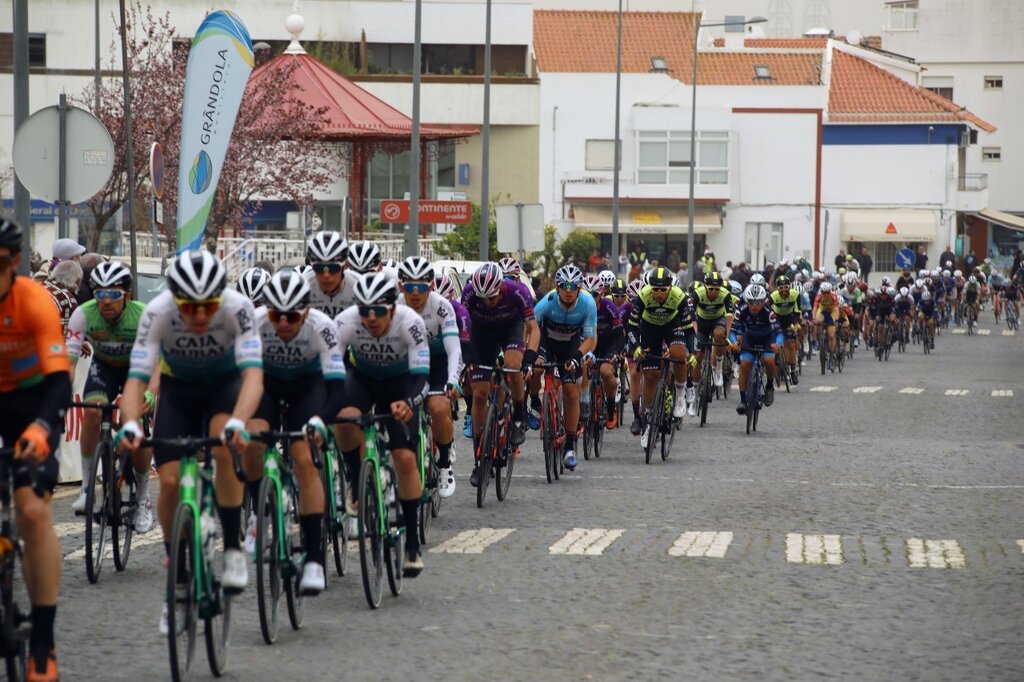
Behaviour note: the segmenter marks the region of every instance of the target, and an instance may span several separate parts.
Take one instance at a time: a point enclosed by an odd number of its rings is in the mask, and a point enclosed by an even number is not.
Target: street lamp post
[[[699,23],[699,17],[695,24],[693,41],[692,72],[691,122],[690,127],[690,160],[688,207],[688,226],[687,265],[691,272],[695,272],[694,255],[694,230],[695,208],[694,202],[696,167],[695,153],[696,149],[695,139],[696,135],[695,123],[696,115],[696,102],[699,29],[709,27],[719,27],[763,23],[768,20],[763,17],[755,17],[743,22],[729,22]]]
[[[618,263],[619,247],[620,181],[620,118],[622,41],[622,13],[623,1],[619,0],[618,9],[616,71],[614,128],[613,161],[613,185],[611,243],[611,250],[610,254],[612,266],[618,276],[620,267]]]

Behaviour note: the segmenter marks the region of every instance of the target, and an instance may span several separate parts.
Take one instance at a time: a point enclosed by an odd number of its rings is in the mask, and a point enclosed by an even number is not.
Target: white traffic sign
[[[542,251],[544,247],[545,225],[543,204],[508,204],[496,206],[496,217],[498,250],[503,253],[528,252]]]

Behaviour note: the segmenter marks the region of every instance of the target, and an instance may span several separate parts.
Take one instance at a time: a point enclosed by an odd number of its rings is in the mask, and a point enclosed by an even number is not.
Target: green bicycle
[[[358,503],[359,551],[365,597],[371,609],[379,608],[382,602],[384,574],[386,570],[390,591],[396,597],[401,593],[405,543],[405,527],[397,492],[397,478],[384,437],[376,425],[392,418],[391,413],[363,415],[357,418],[340,417],[333,422],[354,424],[362,428],[365,435],[365,454],[357,481]]]
[[[325,502],[323,527],[325,536],[331,546],[337,576],[344,576],[347,570],[349,533],[348,522],[350,517],[345,504],[345,494],[349,472],[347,472],[332,436],[329,433],[325,448],[321,451],[314,438],[309,441],[310,450],[314,463],[320,462],[319,470],[324,492]],[[326,540],[324,545],[325,551],[328,545]],[[325,581],[328,574],[325,570]]]
[[[172,679],[176,682],[190,677],[195,658],[194,653],[199,618],[204,621],[204,636],[210,670],[216,677],[222,676],[225,667],[231,620],[231,596],[222,590],[214,559],[217,525],[212,448],[223,444],[220,438],[180,438],[143,440],[142,447],[170,447],[188,450],[189,454],[181,457],[179,476],[180,501],[175,512],[172,526],[166,596],[168,603],[168,642]],[[241,482],[245,480],[237,451],[231,448],[234,474]],[[203,461],[200,466],[196,451],[203,451]]]
[[[441,499],[439,489],[438,471],[436,446],[432,436],[429,409],[421,410],[419,447],[418,452],[418,465],[423,489],[422,502],[419,513],[419,538],[421,544],[427,544],[432,520],[438,516],[441,505]],[[427,397],[429,401],[430,397],[447,395],[446,391],[430,391]],[[457,419],[457,408],[453,407],[453,425]]]

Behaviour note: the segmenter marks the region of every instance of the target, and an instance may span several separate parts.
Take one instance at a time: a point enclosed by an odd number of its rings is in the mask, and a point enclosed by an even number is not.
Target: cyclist
[[[696,315],[696,330],[694,348],[697,360],[692,372],[694,384],[700,382],[704,352],[713,334],[713,377],[715,385],[719,387],[723,386],[722,361],[725,343],[731,329],[734,313],[734,309],[730,290],[725,287],[721,275],[713,271],[705,274],[702,284],[695,284],[693,297]],[[686,401],[693,405],[692,389],[689,390]],[[756,274],[750,278],[760,277],[763,282],[763,275]]]
[[[629,371],[630,403],[635,406],[633,419],[630,426],[630,433],[638,437],[641,433],[641,421],[638,408],[642,383],[642,376],[637,363],[628,352],[624,353]],[[627,330],[628,321],[631,317],[632,309],[636,298],[644,286],[638,278],[629,282],[626,287],[625,302],[619,306],[620,316],[623,321],[624,330]]]
[[[385,272],[397,286],[398,274],[397,268],[384,262],[378,245],[369,241],[359,241],[353,243],[349,249],[347,258],[348,268],[359,274],[364,275],[376,272]]]
[[[325,314],[332,320],[352,303],[353,288],[359,276],[354,271],[346,267],[349,248],[347,241],[340,233],[332,231],[322,231],[314,234],[307,242],[307,258],[310,263],[310,273],[307,277],[311,290],[310,305]]]
[[[130,270],[119,261],[101,262],[91,273],[90,284],[94,297],[75,310],[69,322],[67,346],[73,376],[79,358],[83,356],[86,342],[91,347],[92,359],[83,391],[83,401],[88,402],[113,403],[121,392],[127,380],[132,348],[145,305],[132,299],[132,276]],[[88,409],[84,410],[81,437],[81,456],[83,480],[81,493],[72,505],[75,514],[85,514],[87,483],[92,468],[93,456],[100,438],[102,415],[99,410]],[[133,454],[133,465],[136,473],[138,509],[134,521],[134,530],[139,533],[149,532],[153,525],[153,511],[148,489],[151,457],[149,448]],[[145,412],[150,413],[155,406],[158,389],[157,377],[153,377],[145,393]]]
[[[796,386],[799,382],[797,368],[797,337],[796,330],[800,327],[799,293],[792,288],[789,278],[785,275],[780,274],[775,279],[777,290],[771,293],[769,305],[772,311],[776,316],[779,328],[783,331],[784,339],[784,349],[790,369],[790,380]]]
[[[179,254],[168,270],[169,289],[150,301],[143,312],[131,357],[131,362],[120,405],[124,423],[115,437],[115,446],[134,452],[138,447],[142,433],[137,421],[145,412],[144,390],[159,365],[161,398],[153,429],[154,438],[219,436],[226,445],[230,439],[234,447],[242,450],[249,440],[244,424],[255,414],[263,392],[262,346],[255,322],[255,310],[251,302],[236,291],[225,288],[226,272],[222,263],[207,251],[199,250]],[[216,478],[217,502],[224,542],[222,587],[231,594],[243,591],[248,581],[247,563],[241,548],[241,509],[244,493],[243,483],[235,478],[230,452],[223,446],[213,448],[217,471],[227,473]],[[179,461],[188,451],[164,445],[153,449],[160,482],[158,517],[163,531],[165,552],[169,552],[174,511],[179,503]],[[164,602],[160,625],[160,633],[167,634],[168,602]]]
[[[616,428],[618,421],[615,406],[615,395],[616,381],[612,359],[621,353],[624,346],[625,337],[620,311],[610,298],[604,296],[606,289],[600,276],[584,276],[584,290],[591,294],[597,304],[596,325],[597,345],[592,354],[597,358],[608,360],[600,365],[599,373],[602,381],[606,401],[605,412],[605,427],[609,430]],[[581,400],[581,409],[584,421],[589,417],[589,408],[600,409],[600,406],[589,406],[589,367],[592,359],[585,356]]]
[[[972,309],[974,317],[973,325],[976,329],[978,325],[979,309],[982,288],[976,276],[971,274],[968,278],[963,291],[963,298],[965,305]]]
[[[563,367],[555,373],[561,384],[566,437],[563,463],[571,472],[578,465],[575,451],[576,437],[580,416],[580,379],[584,356],[594,351],[597,344],[596,328],[597,304],[591,294],[583,290],[584,276],[578,267],[570,264],[558,269],[555,278],[557,291],[551,292],[538,301],[534,313],[540,332],[540,347],[537,363],[556,363]],[[539,393],[542,373],[533,373],[529,383],[531,405],[536,411],[540,409]]]
[[[642,395],[645,411],[661,407],[652,405],[659,380],[660,360],[663,346],[668,346],[668,355],[673,361],[674,390],[673,417],[678,419],[684,416],[686,408],[684,400],[685,381],[687,370],[688,347],[692,342],[694,324],[686,294],[674,284],[674,274],[659,266],[651,270],[649,282],[633,300],[627,331],[629,354],[639,362],[639,370],[643,375]],[[646,448],[650,437],[649,420],[641,416],[639,400],[633,399],[634,418],[641,422],[641,447]]]
[[[519,278],[522,271],[521,265],[518,260],[512,257],[504,257],[498,261],[499,265],[502,269],[504,278],[510,281],[523,291],[523,293],[527,296],[531,303],[535,303],[535,298],[533,293],[530,288]]]
[[[848,272],[845,278],[845,285],[840,292],[842,297],[850,309],[848,316],[849,318],[851,331],[854,335],[854,341],[855,347],[859,347],[860,343],[859,335],[861,330],[862,322],[862,313],[864,305],[863,300],[863,292],[859,285],[858,276],[852,272]]]
[[[271,274],[261,267],[253,267],[244,271],[239,277],[236,283],[236,287],[237,291],[247,297],[253,304],[257,308],[263,304],[262,291],[271,278]]]
[[[823,324],[826,328],[827,334],[828,353],[834,353],[836,348],[836,326],[839,321],[840,311],[838,298],[833,290],[833,285],[826,281],[821,283],[818,293],[814,300],[812,313],[812,317],[815,328],[815,339],[819,336]]]
[[[424,568],[419,542],[418,521],[422,487],[416,455],[419,445],[419,428],[418,413],[427,393],[430,370],[430,354],[427,331],[422,318],[410,307],[396,305],[397,294],[394,281],[388,273],[374,272],[359,280],[354,289],[355,304],[336,318],[339,334],[339,348],[352,354],[352,366],[346,377],[344,417],[358,417],[374,410],[390,412],[393,419],[387,422],[388,444],[398,479],[398,497],[406,525],[404,577],[416,577]],[[355,424],[340,424],[339,444],[347,462],[358,456],[365,440],[363,430]]]
[[[903,287],[897,293],[893,300],[894,312],[897,320],[898,328],[898,333],[902,335],[904,343],[909,343],[909,336],[912,325],[913,314],[916,303],[915,298],[911,296],[909,288]],[[931,299],[931,293],[928,288],[924,288],[921,293],[922,299],[924,293],[929,293]]]
[[[876,294],[874,307],[872,313],[874,321],[875,341],[879,346],[885,342],[885,322],[888,321],[893,328],[895,334],[895,325],[897,321],[895,313],[895,298],[897,294],[896,290],[892,286],[879,288]]]
[[[1016,278],[1005,278],[1001,296],[1005,307],[1008,314],[1010,306],[1014,309],[1015,317],[1019,319],[1020,313],[1020,306],[1019,304],[1021,296],[1020,285],[1018,281],[1023,275],[1018,274]]]
[[[252,434],[282,427],[289,431],[298,431],[312,426],[321,445],[327,437],[326,421],[332,420],[341,410],[344,397],[345,368],[333,321],[320,311],[309,307],[311,288],[301,275],[283,270],[272,277],[263,290],[266,305],[256,310],[256,324],[263,347],[264,391],[255,415],[245,426]],[[317,595],[326,587],[322,528],[325,500],[318,470],[313,462],[308,441],[292,442],[289,449],[299,490],[299,523],[306,556],[299,587],[303,595]],[[254,508],[259,495],[266,444],[254,440],[246,449],[244,462]],[[254,514],[250,519],[251,529],[247,529],[247,553],[255,548],[256,518]],[[253,539],[253,549],[248,548],[249,538]]]
[[[930,339],[930,348],[934,349],[935,330],[937,311],[936,302],[931,291],[925,289],[921,294],[921,298],[917,315],[921,322],[922,328],[926,322],[929,335],[927,338]],[[928,341],[923,339],[922,342],[927,343]]]
[[[408,306],[419,314],[426,327],[430,352],[429,396],[427,400],[431,430],[437,451],[438,491],[442,497],[450,497],[454,492],[456,483],[451,463],[451,451],[454,439],[454,427],[451,414],[451,401],[458,398],[461,392],[460,379],[463,365],[459,326],[454,308],[449,301],[433,290],[435,270],[428,260],[420,256],[412,256],[402,261],[398,268],[401,292],[397,302]]]
[[[22,568],[31,605],[27,681],[57,681],[58,671],[54,639],[54,626],[61,575],[61,550],[52,522],[51,497],[58,479],[59,465],[55,455],[71,394],[70,370],[60,316],[46,288],[30,278],[17,276],[16,271],[21,261],[22,230],[15,222],[0,218],[0,315],[5,322],[0,328],[0,436],[5,446],[15,448],[13,497],[17,524],[23,541]],[[33,485],[33,466],[36,479]]]
[[[452,305],[457,320],[463,364],[462,381],[460,388],[466,407],[463,423],[463,435],[467,438],[472,438],[472,394],[471,387],[466,376],[465,367],[471,364],[472,352],[470,340],[471,323],[469,313],[463,305],[457,294],[456,287],[449,277],[443,273],[436,273],[434,283],[435,291]]]
[[[747,305],[737,315],[729,338],[733,349],[740,351],[740,369],[739,374],[740,404],[737,408],[737,413],[742,415],[746,413],[748,401],[747,396],[749,377],[753,360],[753,349],[770,345],[770,350],[764,350],[763,357],[766,372],[765,393],[763,399],[765,407],[772,406],[774,399],[774,380],[776,367],[774,358],[783,342],[783,336],[775,314],[765,305],[768,298],[767,290],[761,285],[753,284],[748,286],[744,293],[744,299]]]
[[[520,289],[503,279],[503,273],[497,263],[489,262],[480,266],[471,276],[469,291],[463,293],[463,304],[470,315],[472,356],[475,363],[493,366],[502,353],[504,366],[507,370],[533,366],[536,360],[540,339],[539,327],[535,319],[533,305]],[[490,377],[487,371],[476,369],[470,372],[473,399],[472,403],[474,451],[476,455],[486,416]],[[520,372],[510,376],[513,407],[513,420],[509,439],[513,446],[521,445],[525,439],[526,418],[525,397],[525,380]],[[479,473],[475,465],[471,485]]]

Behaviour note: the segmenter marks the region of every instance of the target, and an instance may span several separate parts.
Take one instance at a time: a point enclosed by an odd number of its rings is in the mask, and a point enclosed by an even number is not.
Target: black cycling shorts
[[[440,392],[446,390],[448,378],[448,356],[445,352],[438,354],[434,354],[430,356],[430,371],[428,383],[428,390],[431,392]]]
[[[800,314],[796,312],[782,316],[777,316],[777,319],[779,326],[783,333],[785,339],[795,339],[797,336],[796,330],[791,328],[794,325],[798,325],[800,322]]]
[[[0,435],[4,447],[14,447],[24,430],[39,417],[37,409],[42,400],[47,389],[40,385],[0,394]],[[26,460],[17,460],[14,465],[14,485],[16,489],[32,485],[32,467],[35,466],[36,483],[34,490],[39,497],[54,491],[59,475],[59,463],[56,455],[63,431],[63,425],[50,434],[49,442],[51,453],[42,463],[35,465]]]
[[[648,356],[639,363],[639,371],[654,371],[660,368],[659,356],[666,352],[669,346],[682,344],[689,349],[691,342],[692,332],[684,328],[679,324],[655,325],[641,319],[639,330],[639,346],[644,349]]]
[[[503,328],[492,328],[480,326],[473,326],[470,341],[474,362],[480,365],[495,366],[499,352],[516,351],[522,352],[525,348],[524,340],[525,332],[525,324],[517,321]],[[490,371],[473,368],[469,381],[474,383],[490,381]]]
[[[715,320],[708,320],[698,317],[695,318],[695,340],[693,346],[695,352],[701,352],[710,344],[710,340],[716,328],[720,328],[724,331],[726,327],[726,320],[724,316]]]
[[[565,370],[564,366],[572,357],[574,350],[578,350],[579,346],[578,340],[567,342],[560,342],[542,338],[538,353],[539,359],[545,363],[554,363],[561,366],[555,370],[556,377],[564,383],[577,384],[582,376],[579,368],[569,372]]]
[[[217,414],[232,414],[242,385],[241,375],[235,372],[212,384],[188,382],[165,375],[161,377],[159,406],[156,412],[153,433],[154,440],[181,437],[193,437],[200,438],[208,436],[210,420]],[[190,451],[179,447],[157,446],[154,450],[154,462],[158,468],[167,463],[178,461]]]
[[[109,403],[113,403],[121,392],[128,377],[128,367],[114,367],[93,359],[88,372],[83,391],[83,401],[93,402],[100,398]]]
[[[319,415],[326,401],[326,385],[322,373],[315,372],[288,381],[264,374],[264,390],[254,418],[266,420],[270,425],[271,430],[278,430],[283,426],[286,431],[298,431],[303,429],[305,424],[311,417]]]
[[[410,377],[406,375],[384,380],[373,379],[363,374],[354,367],[348,373],[345,386],[345,406],[357,409],[364,415],[372,412],[383,413],[391,411],[391,403],[408,399]],[[405,429],[392,419],[385,422],[390,449],[409,449],[417,453],[419,445],[419,407],[414,407],[412,416],[405,424]]]

